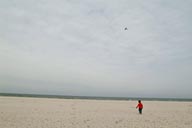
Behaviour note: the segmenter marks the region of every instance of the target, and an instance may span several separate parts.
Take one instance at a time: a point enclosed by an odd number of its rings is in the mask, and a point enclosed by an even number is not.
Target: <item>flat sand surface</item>
[[[12,97],[0,97],[0,128],[192,128],[192,102],[181,102],[159,101],[143,101],[144,107],[142,116],[138,112],[135,107],[137,105],[137,101],[123,101],[101,100],[85,100],[63,99],[34,98]]]

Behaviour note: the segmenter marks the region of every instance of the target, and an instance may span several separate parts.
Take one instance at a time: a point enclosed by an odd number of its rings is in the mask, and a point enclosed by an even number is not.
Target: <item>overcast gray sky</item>
[[[43,0],[0,0],[0,92],[25,93],[48,94],[71,95],[99,96],[152,97],[165,97],[192,98],[192,24],[192,7],[192,0],[187,0],[183,1],[179,0],[117,0]],[[128,30],[124,30],[127,26]]]

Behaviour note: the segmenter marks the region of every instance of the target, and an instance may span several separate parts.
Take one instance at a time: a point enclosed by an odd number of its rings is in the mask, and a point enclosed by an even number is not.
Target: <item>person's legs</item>
[[[142,109],[139,109],[139,113],[142,114]]]

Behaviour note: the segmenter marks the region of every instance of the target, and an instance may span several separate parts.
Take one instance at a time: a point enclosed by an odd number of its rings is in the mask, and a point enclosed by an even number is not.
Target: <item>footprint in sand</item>
[[[118,124],[122,122],[124,120],[119,120],[115,121],[116,124]]]

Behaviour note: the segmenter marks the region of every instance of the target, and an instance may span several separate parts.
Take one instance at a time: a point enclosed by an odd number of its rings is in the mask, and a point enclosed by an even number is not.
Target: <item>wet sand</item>
[[[124,101],[102,100],[87,100],[65,99],[34,98],[14,97],[6,97],[0,96],[0,128],[188,128],[192,127],[192,102],[182,102],[160,101],[143,101],[144,107],[142,115],[138,114],[138,110],[136,109],[137,101]]]

